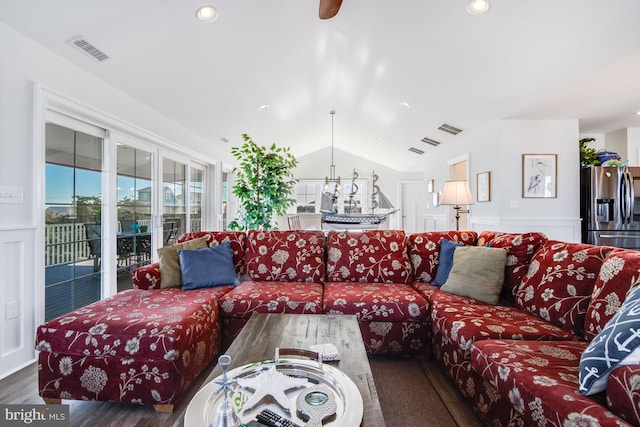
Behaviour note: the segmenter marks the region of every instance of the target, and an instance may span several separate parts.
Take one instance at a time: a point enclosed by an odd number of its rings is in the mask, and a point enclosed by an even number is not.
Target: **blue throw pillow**
[[[439,263],[435,279],[430,283],[434,285],[441,286],[446,282],[449,275],[449,273],[453,265],[453,257],[455,248],[459,246],[463,246],[463,244],[454,242],[446,239],[442,239],[441,244],[439,256]]]
[[[636,364],[640,363],[640,287],[634,287],[628,294],[620,309],[609,321],[602,330],[591,342],[581,356],[579,367],[579,374],[580,392],[584,395],[592,395],[604,391],[610,374],[617,366]]]
[[[189,290],[226,285],[237,285],[238,281],[233,261],[231,246],[229,242],[223,242],[219,245],[214,247],[209,247],[190,250],[178,250],[182,280],[182,290]]]

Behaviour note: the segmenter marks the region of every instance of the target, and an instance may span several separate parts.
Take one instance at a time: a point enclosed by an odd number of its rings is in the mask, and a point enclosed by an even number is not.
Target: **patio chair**
[[[97,223],[84,223],[85,231],[85,235],[90,255],[94,262],[94,266],[93,271],[96,272],[100,270],[101,258],[101,224]]]

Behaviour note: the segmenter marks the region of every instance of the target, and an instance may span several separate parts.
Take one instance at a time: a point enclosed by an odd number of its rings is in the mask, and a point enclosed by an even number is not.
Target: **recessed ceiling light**
[[[640,116],[640,111],[636,111],[636,113],[635,114],[639,116]]]
[[[218,13],[216,9],[212,6],[203,6],[198,8],[196,12],[196,17],[199,21],[207,23],[214,21],[218,17]]]
[[[469,13],[474,15],[483,14],[489,11],[491,7],[490,0],[470,0],[468,3],[466,8]]]
[[[271,106],[268,104],[263,104],[258,107],[259,112],[260,111],[263,111],[268,109]]]
[[[411,106],[408,102],[402,101],[400,101],[399,104],[403,107],[407,108],[411,108]]]

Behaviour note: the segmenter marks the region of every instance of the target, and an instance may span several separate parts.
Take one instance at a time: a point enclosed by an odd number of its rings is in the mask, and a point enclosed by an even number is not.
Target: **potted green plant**
[[[235,183],[232,188],[232,193],[238,198],[240,205],[238,217],[228,224],[231,230],[246,230],[251,229],[268,230],[276,228],[272,221],[274,215],[284,215],[287,208],[293,205],[296,201],[291,197],[293,188],[296,182],[292,175],[292,171],[297,165],[297,161],[288,148],[277,147],[274,143],[270,147],[258,146],[247,133],[241,136],[245,142],[241,147],[232,147],[231,153],[239,161],[239,165],[233,170],[235,174]]]
[[[598,159],[598,152],[595,148],[591,147],[587,147],[587,143],[595,141],[595,138],[583,138],[579,140],[580,152],[580,158],[581,166],[585,168],[592,165],[600,165],[600,161]]]

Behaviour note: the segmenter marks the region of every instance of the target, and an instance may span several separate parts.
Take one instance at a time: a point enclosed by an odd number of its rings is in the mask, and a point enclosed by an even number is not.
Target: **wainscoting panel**
[[[35,228],[7,229],[2,228],[0,234],[0,288],[0,378],[4,377],[33,361],[35,356],[34,344],[36,309],[39,298],[35,286]]]
[[[512,232],[523,232],[536,231],[545,233],[549,239],[567,242],[581,242],[581,219],[553,218],[538,219],[534,218],[514,218],[512,219],[501,219],[500,224],[499,231]]]
[[[518,233],[536,231],[545,233],[550,239],[568,242],[581,242],[581,220],[578,218],[574,219],[558,218],[546,218],[542,219],[534,218],[506,218],[484,217],[474,217],[472,214],[469,218],[470,229],[479,233],[488,230]],[[424,215],[425,231],[431,231],[448,230],[452,228],[448,224],[446,215]]]

